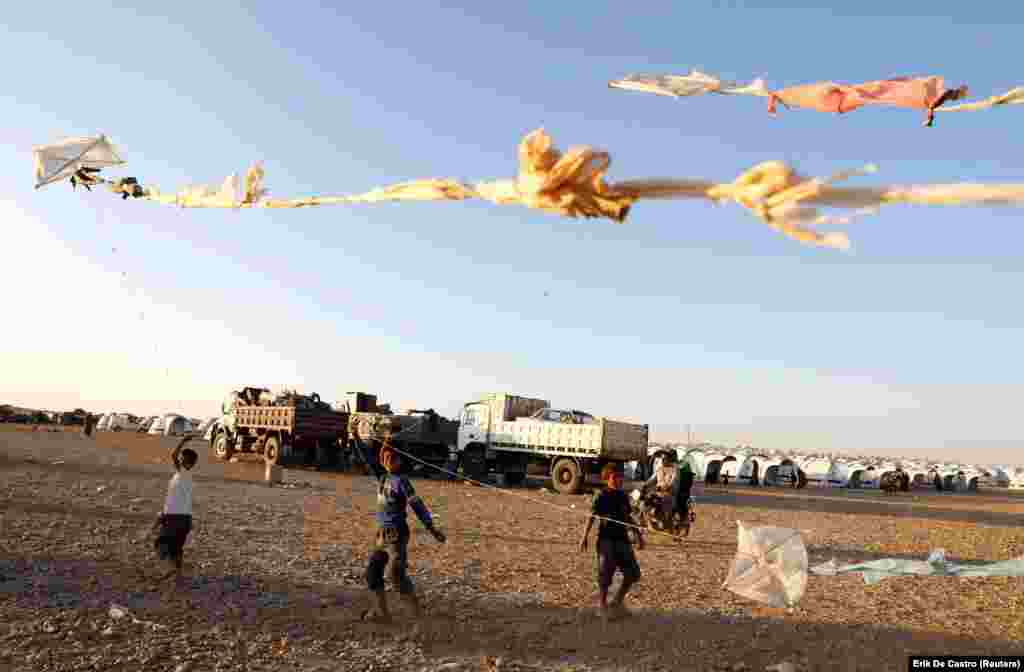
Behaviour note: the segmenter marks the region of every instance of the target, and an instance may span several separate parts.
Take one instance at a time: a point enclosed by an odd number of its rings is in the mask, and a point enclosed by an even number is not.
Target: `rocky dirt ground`
[[[735,487],[708,491],[699,504],[697,527],[683,545],[653,536],[639,556],[644,578],[631,595],[632,616],[606,624],[596,615],[595,557],[577,550],[590,498],[550,494],[536,483],[515,489],[480,488],[431,479],[417,479],[416,488],[437,514],[449,540],[443,546],[418,528],[411,546],[411,568],[425,604],[425,617],[416,623],[394,599],[395,625],[378,626],[361,623],[360,615],[369,605],[363,575],[373,524],[373,486],[368,477],[287,469],[283,487],[261,484],[262,466],[254,461],[218,464],[200,440],[195,495],[196,527],[186,547],[186,578],[179,584],[156,585],[151,527],[167,489],[169,440],[145,436],[102,433],[90,440],[72,433],[0,431],[0,670],[162,670],[182,672],[253,670],[756,670],[786,662],[796,669],[905,670],[908,654],[1024,654],[1024,578],[900,577],[867,587],[859,576],[812,577],[799,607],[786,611],[761,607],[720,588],[736,550],[736,520],[802,529],[812,565],[835,557],[842,562],[899,556],[922,559],[935,547],[957,560],[995,560],[1024,555],[1024,500],[1008,494],[880,493],[766,491]]]

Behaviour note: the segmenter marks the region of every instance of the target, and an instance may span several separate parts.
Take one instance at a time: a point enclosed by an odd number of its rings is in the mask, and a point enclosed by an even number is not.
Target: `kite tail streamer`
[[[378,188],[359,194],[281,199],[269,198],[262,164],[253,165],[242,180],[230,174],[219,187],[189,186],[173,194],[164,194],[155,186],[141,186],[134,177],[108,181],[98,177],[99,168],[124,163],[107,139],[76,138],[57,145],[36,148],[37,186],[75,177],[83,186],[105,184],[118,195],[186,208],[275,209],[399,201],[460,201],[477,199],[499,204],[516,204],[572,218],[603,218],[624,223],[635,203],[642,200],[695,199],[735,202],[782,234],[803,244],[849,250],[849,239],[842,233],[820,233],[814,226],[846,224],[855,216],[876,212],[881,205],[898,203],[929,205],[1024,205],[1024,184],[964,184],[839,188],[835,183],[877,171],[873,165],[840,172],[825,178],[805,178],[780,160],[760,163],[726,184],[705,180],[649,179],[610,183],[604,180],[611,163],[610,153],[587,146],[574,147],[563,153],[556,148],[551,137],[542,127],[524,136],[518,146],[519,169],[515,178],[467,184],[454,179],[423,179]],[[816,207],[853,208],[853,215],[834,216],[821,214]],[[1024,102],[1024,88],[1020,100],[1007,98],[1003,105]]]

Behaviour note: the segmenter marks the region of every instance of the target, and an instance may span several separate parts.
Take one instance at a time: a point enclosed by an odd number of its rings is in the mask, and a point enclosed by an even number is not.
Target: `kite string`
[[[682,539],[686,537],[648,528],[631,523],[627,523],[595,514],[588,514],[572,508],[537,499],[521,493],[506,490],[492,484],[481,482],[430,463],[397,448],[391,445],[389,449],[416,462],[462,481],[478,486],[492,489],[501,494],[515,497],[561,511],[566,513],[592,517],[596,519],[614,523],[643,532],[647,532],[653,535],[667,536],[673,539]],[[418,424],[392,435],[396,437],[419,428],[426,421],[422,418]]]

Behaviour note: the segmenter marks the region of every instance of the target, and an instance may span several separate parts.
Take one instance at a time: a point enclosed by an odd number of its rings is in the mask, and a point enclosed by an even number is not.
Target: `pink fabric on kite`
[[[904,77],[874,81],[856,85],[845,85],[832,82],[824,82],[791,87],[772,93],[769,97],[769,113],[775,113],[777,103],[781,101],[784,105],[808,108],[823,112],[845,113],[869,104],[878,104],[927,110],[928,114],[926,125],[931,125],[935,108],[949,100],[955,100],[966,95],[966,87],[948,90],[944,86],[944,79],[937,75],[924,78],[910,78]]]

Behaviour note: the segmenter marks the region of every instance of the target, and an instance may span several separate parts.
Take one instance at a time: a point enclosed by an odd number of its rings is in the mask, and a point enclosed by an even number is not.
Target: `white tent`
[[[862,462],[856,461],[847,464],[848,476],[848,487],[856,489],[862,487],[862,482],[865,477],[868,466]]]
[[[932,480],[929,474],[928,468],[925,464],[919,463],[904,463],[903,468],[907,473],[910,480],[911,488],[918,487],[927,487],[932,485]]]
[[[765,477],[765,471],[768,467],[778,463],[778,459],[760,455],[751,455],[745,459],[740,467],[736,478],[738,483],[750,484],[754,482],[755,478],[757,483],[760,485]]]
[[[130,415],[126,413],[112,413],[107,416],[108,421],[107,425],[107,429],[111,431],[137,431],[139,424],[133,421]]]
[[[1012,489],[1024,489],[1024,469],[1018,467],[1013,472],[1009,473],[1010,479],[1008,487]]]
[[[111,415],[110,413],[106,413],[101,416],[95,427],[95,430],[100,431],[107,430],[109,426]]]
[[[708,479],[712,482],[717,482],[720,474],[723,462],[728,455],[719,452],[705,453],[705,459],[704,478]]]
[[[165,436],[180,436],[191,432],[193,429],[191,421],[187,418],[179,414],[168,414],[163,417],[163,424],[161,433]]]
[[[794,455],[790,457],[782,457],[777,465],[773,465],[766,469],[766,484],[775,486],[782,485],[789,485],[794,481],[790,480],[797,478],[801,463],[806,459],[804,456]]]
[[[829,458],[812,457],[805,460],[799,466],[803,470],[808,481],[813,484],[818,485],[829,485],[833,462]]]
[[[746,456],[742,454],[734,454],[727,456],[723,459],[719,474],[721,476],[728,476],[731,480],[736,481],[741,467],[746,462]]]
[[[837,487],[844,488],[849,487],[849,482],[851,473],[850,464],[841,460],[836,460],[831,463],[830,470],[828,476],[828,480],[830,487]]]
[[[1007,487],[1013,479],[1010,472],[1006,467],[998,466],[991,469],[991,480],[999,487]]]
[[[690,449],[685,455],[684,459],[690,466],[694,474],[694,479],[702,481],[706,478],[707,462],[707,456],[703,449]]]
[[[152,435],[163,435],[165,420],[164,416],[157,416],[151,422],[147,431],[147,434]]]

